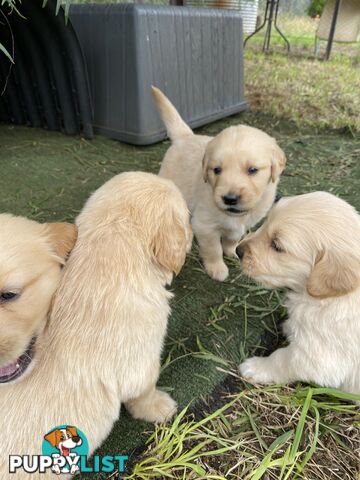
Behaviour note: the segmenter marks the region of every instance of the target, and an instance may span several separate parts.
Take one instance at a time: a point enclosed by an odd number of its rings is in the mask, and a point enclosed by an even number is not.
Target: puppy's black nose
[[[238,202],[240,198],[240,196],[233,194],[227,194],[222,197],[223,200],[225,205],[236,205]]]
[[[80,437],[78,436],[73,436],[72,439],[75,443],[78,443],[80,441]]]
[[[236,253],[239,259],[242,260],[244,256],[244,249],[240,246],[239,245],[236,249]]]

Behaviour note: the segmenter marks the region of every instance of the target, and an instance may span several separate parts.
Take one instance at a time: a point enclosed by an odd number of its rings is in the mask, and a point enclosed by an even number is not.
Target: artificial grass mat
[[[224,378],[228,369],[234,367],[244,356],[261,347],[267,348],[268,342],[277,343],[277,324],[285,314],[279,295],[247,285],[241,276],[236,261],[230,261],[231,275],[225,283],[218,283],[210,279],[202,269],[195,245],[184,268],[171,287],[175,294],[163,358],[164,365],[159,385],[171,393],[182,407],[191,402],[196,403],[202,396],[209,395]],[[0,197],[0,211],[27,216],[40,221],[72,221],[92,192],[115,174],[130,170],[157,172],[163,155],[169,145],[167,141],[153,146],[137,147],[98,137],[91,141],[37,129],[0,125],[1,158]],[[276,120],[272,117],[248,112],[212,124],[201,129],[201,133],[213,135],[231,124],[244,123],[261,128],[276,137],[288,156],[288,166],[280,184],[280,190],[285,196],[323,189],[337,194],[360,209],[360,138],[330,131],[300,130],[291,123]],[[132,456],[144,443],[153,426],[134,420],[123,410],[109,437],[100,449],[99,454],[122,454]],[[94,474],[86,477],[104,478]]]

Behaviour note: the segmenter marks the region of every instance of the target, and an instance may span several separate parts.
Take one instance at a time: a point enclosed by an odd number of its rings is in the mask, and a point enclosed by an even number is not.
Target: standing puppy
[[[7,478],[9,454],[40,455],[41,441],[45,433],[60,425],[67,424],[78,428],[86,434],[91,454],[105,439],[119,415],[121,403],[125,404],[134,417],[153,422],[160,422],[170,419],[176,410],[176,403],[168,394],[156,388],[160,365],[160,357],[170,311],[168,303],[171,293],[164,287],[171,282],[173,274],[180,271],[191,243],[188,209],[181,194],[172,182],[153,175],[139,172],[119,175],[110,180],[92,195],[77,219],[78,240],[66,266],[54,303],[51,318],[45,334],[41,340],[42,354],[30,375],[18,384],[8,384],[0,389],[0,427],[2,434],[0,446],[0,479]],[[32,478],[40,479],[47,478],[45,474],[34,474]],[[29,478],[25,473],[17,473],[16,479]]]
[[[163,160],[159,175],[172,180],[180,189],[192,214],[192,226],[200,248],[200,254],[207,272],[214,280],[223,281],[228,277],[228,269],[223,260],[223,253],[227,256],[234,256],[236,247],[246,231],[260,221],[267,213],[274,202],[279,177],[285,167],[286,158],[284,153],[273,138],[258,129],[242,125],[229,127],[215,137],[194,135],[192,131],[183,121],[174,107],[161,91],[153,87],[152,92],[172,143]]]
[[[270,213],[267,221],[258,231],[242,241],[237,250],[244,272],[261,284],[270,288],[288,288],[287,303],[289,317],[283,328],[289,342],[288,346],[277,350],[267,358],[255,357],[249,359],[240,365],[240,372],[246,378],[256,383],[281,383],[297,381],[313,382],[325,386],[338,388],[351,393],[360,394],[360,217],[353,207],[329,193],[317,192],[281,200]]]

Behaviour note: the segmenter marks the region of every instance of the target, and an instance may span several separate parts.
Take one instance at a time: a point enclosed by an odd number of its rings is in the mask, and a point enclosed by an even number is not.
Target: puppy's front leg
[[[268,357],[252,357],[244,361],[239,367],[239,371],[241,376],[252,383],[266,384],[275,383],[286,383],[298,380],[306,380],[301,377],[300,372],[297,372],[297,368],[301,368],[302,362],[299,362],[299,355],[296,354],[296,348],[290,345],[279,349],[274,352]]]
[[[211,278],[218,281],[223,281],[227,278],[229,273],[228,268],[224,262],[223,257],[223,252],[220,233],[214,230],[197,229],[194,224],[194,232],[198,242],[200,251],[200,255],[203,261],[205,269]]]
[[[177,404],[167,393],[157,389],[153,386],[140,396],[126,403],[125,405],[127,409],[135,419],[140,419],[154,423],[160,423],[169,421],[175,414],[177,410]]]

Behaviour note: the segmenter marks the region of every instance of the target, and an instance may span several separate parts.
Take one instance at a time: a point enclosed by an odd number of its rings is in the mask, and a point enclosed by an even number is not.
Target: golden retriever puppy
[[[18,217],[7,214],[0,214],[0,390],[3,384],[16,381],[28,374],[33,366],[38,344],[37,340],[45,327],[48,313],[53,295],[61,278],[61,268],[76,239],[76,226],[64,223],[54,223],[42,224],[22,217]]]
[[[160,358],[170,310],[168,302],[172,295],[165,287],[182,267],[192,239],[187,206],[180,192],[172,182],[151,174],[130,172],[116,176],[101,187],[91,196],[76,221],[78,229],[78,240],[65,267],[63,277],[54,300],[50,321],[44,336],[42,357],[29,376],[23,381],[0,390],[0,427],[2,432],[1,455],[18,454],[39,454],[40,445],[39,440],[54,427],[65,424],[80,428],[88,438],[90,455],[106,438],[119,415],[121,403],[124,403],[133,416],[152,422],[162,422],[170,419],[176,411],[176,403],[167,393],[156,388],[160,365]],[[1,457],[0,466],[0,478],[4,478],[8,461]],[[33,478],[48,478],[43,474],[34,474]],[[20,472],[16,478],[28,477]]]
[[[360,395],[360,215],[348,203],[328,193],[315,192],[281,200],[271,211],[266,222],[259,230],[242,241],[237,250],[244,272],[259,283],[270,288],[288,288],[287,303],[289,317],[284,326],[284,332],[288,339],[289,345],[276,351],[267,358],[253,357],[240,364],[240,371],[242,376],[256,383],[278,383],[298,381],[314,382],[320,385],[337,388]]]
[[[227,128],[215,137],[194,135],[192,131],[183,121],[174,107],[161,91],[153,87],[153,96],[167,129],[168,135],[173,142],[163,159],[159,175],[172,180],[180,189],[192,214],[192,227],[200,248],[200,254],[207,272],[214,280],[223,281],[228,277],[228,269],[223,259],[223,253],[227,256],[234,256],[236,247],[246,230],[258,223],[267,213],[274,202],[279,177],[285,167],[286,158],[284,153],[273,138],[258,129],[242,125]]]

